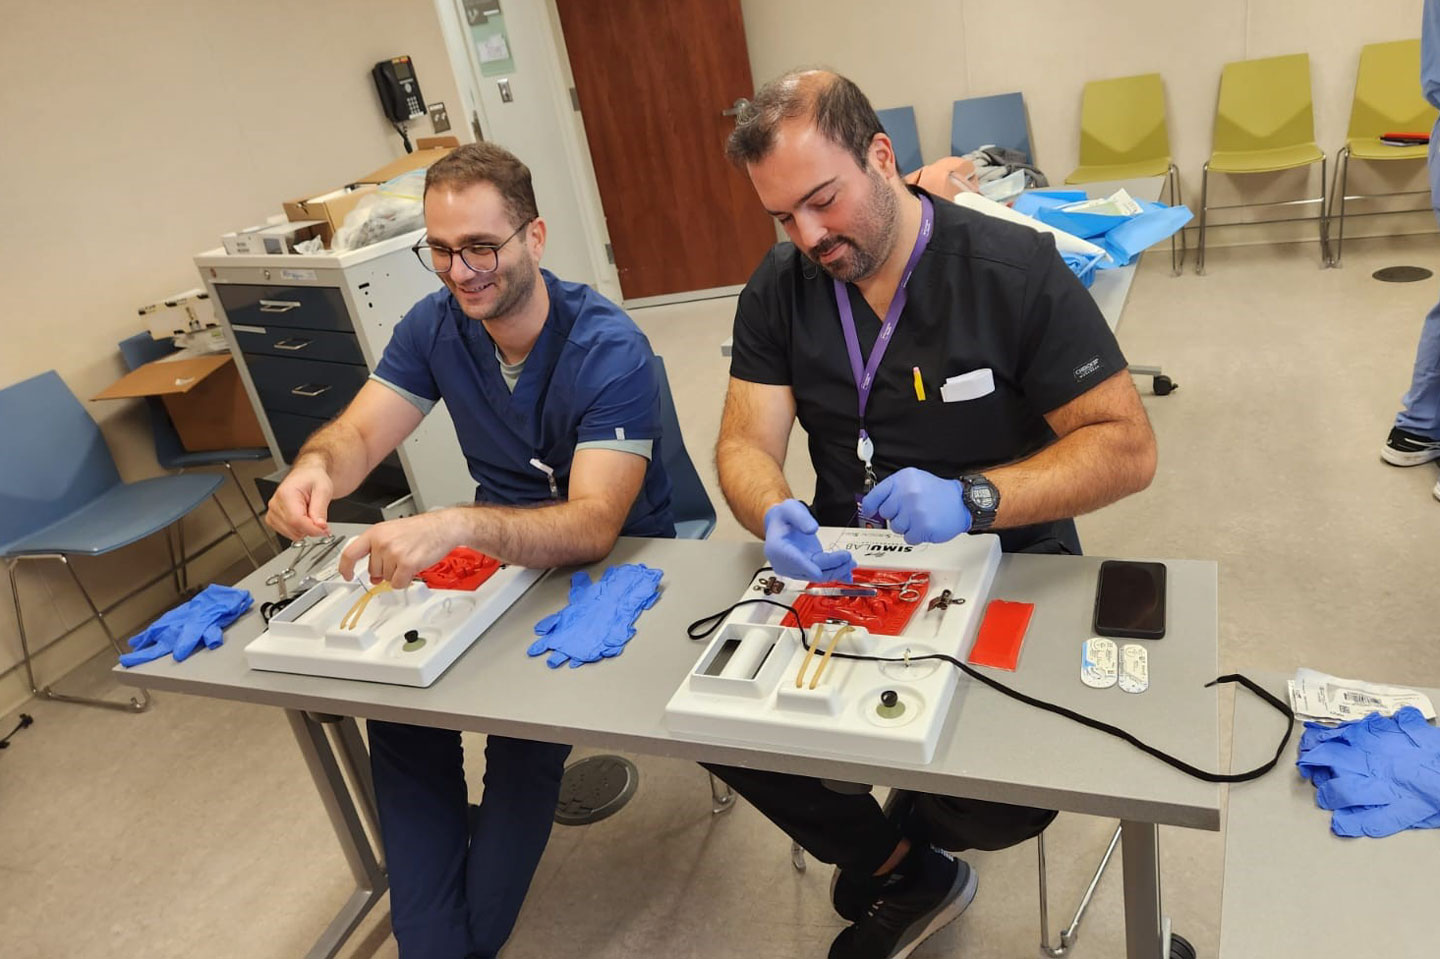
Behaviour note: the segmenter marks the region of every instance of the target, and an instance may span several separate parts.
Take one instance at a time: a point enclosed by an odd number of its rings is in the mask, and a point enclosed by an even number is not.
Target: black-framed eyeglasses
[[[429,271],[440,274],[447,273],[453,266],[454,257],[457,253],[468,268],[476,273],[492,273],[498,269],[499,251],[522,231],[532,220],[527,218],[512,234],[498,244],[470,244],[456,250],[428,242],[428,238],[423,238],[412,249],[423,266]]]

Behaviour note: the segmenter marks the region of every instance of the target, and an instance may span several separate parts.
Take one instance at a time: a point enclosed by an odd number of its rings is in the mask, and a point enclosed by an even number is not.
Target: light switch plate
[[[513,102],[513,95],[509,79],[505,78],[497,81],[497,85],[499,90],[501,101],[505,103]]]
[[[449,131],[451,127],[446,107],[443,102],[428,104],[428,110],[434,133],[438,134]]]

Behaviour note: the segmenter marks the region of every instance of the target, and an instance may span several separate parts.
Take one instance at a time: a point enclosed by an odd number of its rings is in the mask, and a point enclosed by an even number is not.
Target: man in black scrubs
[[[1007,551],[1079,553],[1074,518],[1147,487],[1156,467],[1155,439],[1118,345],[1090,295],[1066,268],[1049,236],[972,212],[905,186],[897,172],[893,149],[866,97],[852,82],[828,72],[790,73],[764,86],[728,141],[727,154],[750,178],[760,200],[790,237],[767,254],[740,296],[734,326],[731,376],[716,453],[721,487],[737,520],[766,542],[766,557],[780,575],[812,580],[848,578],[853,559],[820,550],[816,525],[886,524],[913,543],[944,541],[969,532],[994,531]],[[832,959],[898,959],[964,910],[975,894],[977,879],[970,866],[934,848],[920,808],[942,809],[967,848],[998,848],[1039,833],[1055,813],[999,804],[909,795],[885,813],[867,792],[845,791],[807,777],[715,766],[713,770],[816,857],[840,867],[833,901],[850,924],[829,948]],[[812,505],[796,501],[782,474],[788,439],[796,417],[807,432],[817,482]]]

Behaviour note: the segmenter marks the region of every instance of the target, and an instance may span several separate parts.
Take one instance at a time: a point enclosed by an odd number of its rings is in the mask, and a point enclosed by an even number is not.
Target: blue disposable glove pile
[[[526,651],[531,657],[551,651],[547,665],[555,669],[568,661],[571,668],[619,655],[635,632],[634,624],[640,614],[658,600],[663,571],[640,564],[627,564],[609,567],[598,582],[593,582],[587,572],[579,571],[572,575],[568,606],[539,621],[534,628],[539,637]]]
[[[144,630],[128,640],[128,645],[135,651],[121,655],[119,660],[122,665],[130,667],[173,654],[175,661],[183,661],[202,643],[212,650],[223,643],[222,631],[250,608],[254,600],[247,590],[211,584],[189,601],[168,611]]]
[[[1300,740],[1297,767],[1315,786],[1318,807],[1332,811],[1331,831],[1342,837],[1383,837],[1411,828],[1440,828],[1440,729],[1430,726],[1416,708],[1406,706],[1387,718],[1378,713],[1333,728],[1309,722]]]
[[[805,506],[797,500],[787,499],[771,507],[765,514],[765,557],[775,573],[783,577],[814,582],[851,581],[855,562],[848,550],[823,551],[817,538],[818,523]]]
[[[882,480],[863,498],[861,508],[868,515],[876,515],[888,521],[891,530],[904,536],[907,543],[945,542],[967,532],[972,524],[972,518],[963,501],[963,487],[958,480],[943,479],[920,469],[907,467]]]

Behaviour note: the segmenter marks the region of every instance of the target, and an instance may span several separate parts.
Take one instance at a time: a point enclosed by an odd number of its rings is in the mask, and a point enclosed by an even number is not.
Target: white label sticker
[[[616,427],[615,429],[616,439],[620,441],[624,441],[626,439],[624,427]]]
[[[1144,647],[1134,644],[1126,644],[1121,651],[1121,659],[1119,681],[1120,688],[1126,693],[1142,693],[1149,688],[1148,669],[1148,652]]]
[[[318,279],[317,272],[312,269],[299,269],[283,268],[281,271],[281,278],[290,281],[314,281]]]
[[[1082,647],[1081,681],[1091,688],[1109,688],[1117,683],[1117,647],[1115,641],[1101,637],[1094,637],[1085,641]]]

